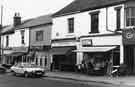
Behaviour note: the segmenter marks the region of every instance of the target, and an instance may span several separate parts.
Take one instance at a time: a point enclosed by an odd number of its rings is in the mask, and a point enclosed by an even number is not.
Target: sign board
[[[123,43],[126,45],[135,45],[135,29],[126,29],[122,31]]]
[[[92,40],[90,39],[85,39],[81,40],[82,47],[83,46],[92,46]]]
[[[28,51],[28,47],[14,47],[11,49],[15,52],[27,52]]]

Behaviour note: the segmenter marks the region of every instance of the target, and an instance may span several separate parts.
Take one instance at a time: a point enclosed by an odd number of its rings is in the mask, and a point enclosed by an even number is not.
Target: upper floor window
[[[94,12],[90,13],[91,17],[91,33],[99,33],[99,11]]]
[[[129,7],[127,8],[126,9],[126,26],[135,26],[135,7]]]
[[[68,21],[68,33],[74,33],[74,18],[69,18]]]
[[[116,12],[116,27],[117,29],[115,30],[119,30],[120,29],[121,19],[121,8],[123,7],[119,6],[121,7],[117,7],[115,8]]]
[[[36,41],[43,41],[43,31],[36,31]]]
[[[9,45],[9,36],[6,36],[6,47],[10,46]]]
[[[21,30],[21,43],[24,44],[25,44],[24,38],[24,34],[25,30]]]

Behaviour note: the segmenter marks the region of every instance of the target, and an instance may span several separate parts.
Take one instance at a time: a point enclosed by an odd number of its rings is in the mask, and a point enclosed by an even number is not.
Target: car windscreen
[[[33,64],[25,64],[24,67],[29,68],[34,68],[39,67],[37,65]]]

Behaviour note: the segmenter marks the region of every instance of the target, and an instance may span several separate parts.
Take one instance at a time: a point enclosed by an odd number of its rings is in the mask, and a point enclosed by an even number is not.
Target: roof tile
[[[59,11],[54,14],[53,13],[53,17],[58,17],[56,16],[64,15],[77,12],[79,11],[79,12],[92,9],[100,8],[104,6],[108,6],[113,4],[117,4],[127,1],[125,0],[76,0],[74,1]]]

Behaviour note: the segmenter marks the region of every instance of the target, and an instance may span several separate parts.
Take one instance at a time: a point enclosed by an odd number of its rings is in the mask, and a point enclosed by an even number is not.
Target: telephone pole
[[[3,44],[2,40],[2,36],[1,31],[3,27],[3,4],[1,4],[1,18],[0,31],[0,62],[2,65],[3,53],[3,49],[2,42]]]

